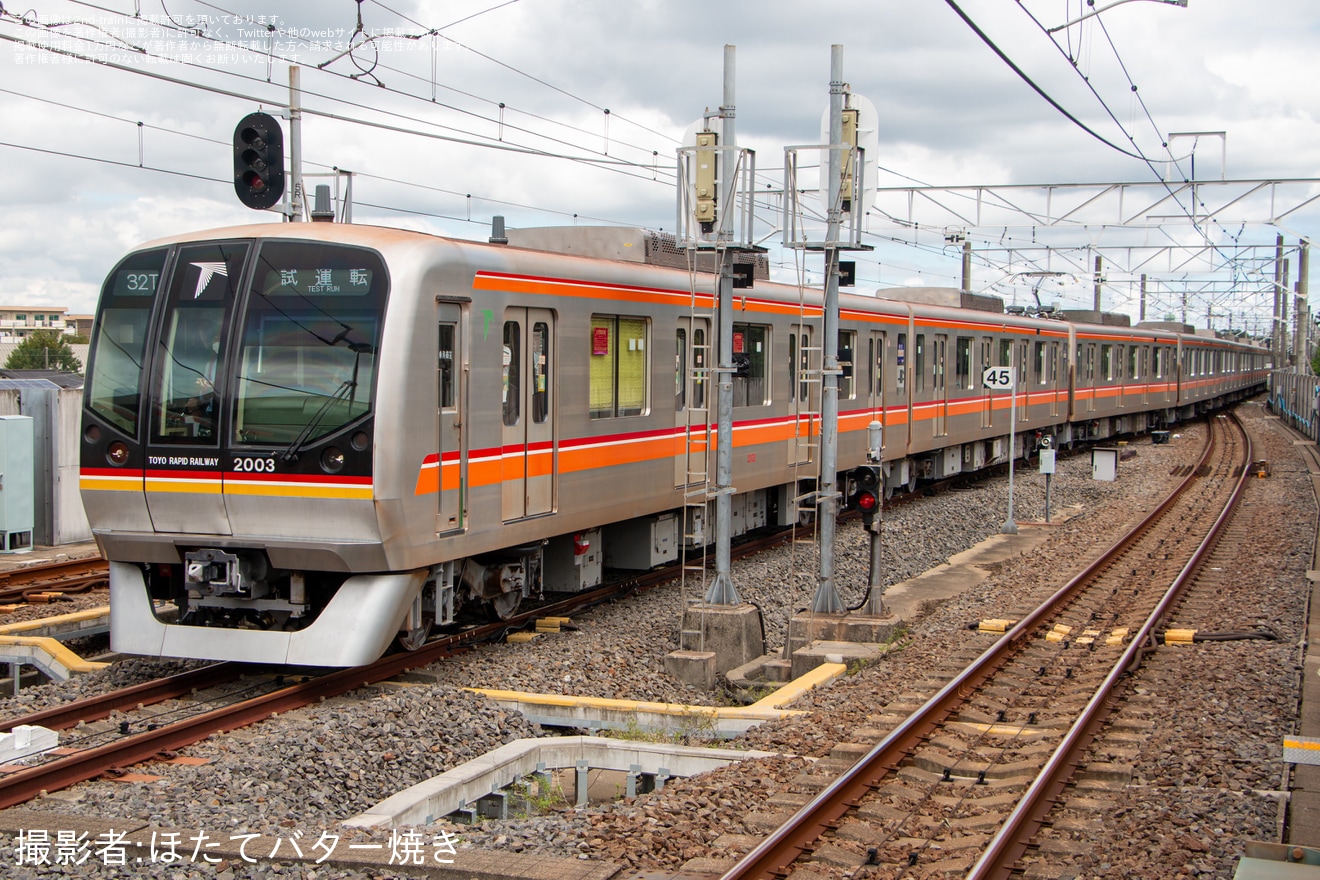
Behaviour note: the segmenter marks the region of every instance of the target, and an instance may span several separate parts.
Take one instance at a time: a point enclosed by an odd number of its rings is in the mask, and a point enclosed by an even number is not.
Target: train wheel
[[[497,620],[507,620],[516,614],[522,598],[520,591],[511,591],[500,594],[497,598],[490,601],[487,606],[492,617]]]
[[[420,649],[428,640],[432,626],[432,622],[426,619],[421,626],[398,635],[397,642],[401,649],[411,652]]]

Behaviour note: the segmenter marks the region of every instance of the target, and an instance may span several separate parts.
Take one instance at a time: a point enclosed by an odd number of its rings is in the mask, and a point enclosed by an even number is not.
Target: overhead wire
[[[447,36],[439,35],[450,42],[490,62],[592,108],[604,112],[610,112],[611,116],[668,141],[677,143],[677,139],[613,112],[598,104],[564,89],[527,72],[501,61]],[[439,34],[439,32],[489,12],[511,5],[520,0],[511,0],[486,9],[437,28],[431,28],[387,6],[380,0],[370,0],[373,4],[431,33]]]
[[[375,87],[403,98],[425,102],[498,127],[501,131],[505,128],[530,136],[599,156],[608,156],[604,152],[505,121],[498,120],[458,106],[424,98],[414,94],[380,84]],[[416,123],[462,133],[494,142],[502,142],[497,138],[395,111],[384,111],[377,107],[304,88],[304,93],[322,99],[403,118]],[[124,43],[125,47],[148,58],[174,61],[189,67],[266,85],[275,85],[271,80],[241,74],[230,70],[170,59],[129,43]],[[241,51],[254,52],[251,46],[208,34],[196,28],[174,22],[171,17],[169,26],[153,21],[156,26],[188,34],[215,44]],[[530,117],[558,125],[587,137],[597,137],[594,133],[547,118],[524,113]],[[357,81],[354,76],[314,65],[304,69],[316,70],[336,78]],[[201,5],[236,18],[245,17],[205,0],[194,0]],[[448,90],[472,99],[492,105],[501,103],[470,93],[444,86]],[[115,11],[84,0],[69,1],[96,10],[115,13]],[[654,150],[620,141],[619,144],[646,154],[654,155]],[[312,47],[329,51],[332,47],[314,40],[302,40],[298,40]],[[389,70],[414,79],[422,79],[411,72],[385,66]],[[45,27],[34,19],[23,23],[28,27],[41,28]],[[621,165],[647,166],[621,159],[613,159]],[[288,64],[297,63],[285,56],[271,55]],[[60,26],[66,26],[80,22],[65,22]],[[506,105],[504,109],[523,113]]]
[[[487,139],[475,140],[422,131],[303,107],[304,115],[315,115],[340,121],[464,145],[545,158],[568,160],[639,179],[655,181],[656,169],[623,159],[608,157],[577,156]],[[287,107],[287,102],[277,99],[266,99],[223,88],[159,73],[101,58],[0,33],[0,38],[36,49],[183,86],[259,104]],[[460,131],[451,127],[352,101],[303,89],[303,93],[388,116],[394,116],[442,129]],[[266,85],[272,85],[223,69],[216,69],[181,61],[186,66]],[[650,173],[638,174],[630,169],[644,169]],[[84,37],[79,39],[101,45]]]
[[[406,78],[429,84],[488,105],[519,114],[593,138],[599,134],[565,122],[510,106],[505,103],[438,82],[434,78],[428,80],[410,71],[377,62],[377,66]],[[386,39],[401,40],[417,40],[431,35],[447,41],[476,55],[521,75],[526,76],[545,86],[590,106],[600,108],[595,104],[518,70],[438,32],[458,22],[438,28],[431,29],[378,3],[382,8],[426,30],[423,34],[412,35],[396,34],[385,36],[373,36],[367,39],[373,41]],[[452,110],[495,125],[505,126],[538,137],[550,137],[538,132],[495,119],[449,104],[430,99],[378,83],[377,87],[397,95]],[[198,4],[236,18],[243,16],[207,0],[193,0]],[[358,79],[355,75],[341,73],[330,69],[327,63],[311,66],[333,76],[350,79]],[[625,141],[614,141],[619,145],[645,153],[655,152],[649,147],[629,143]],[[300,41],[314,48],[330,50],[334,47],[316,40],[304,40],[298,37]],[[672,141],[671,137],[630,122],[638,127]],[[616,118],[628,122],[627,118],[612,114]],[[228,41],[220,41],[213,37],[207,38],[231,45]],[[497,9],[510,4],[506,3],[490,9]],[[474,15],[458,21],[470,20]],[[73,2],[86,2],[86,0],[73,0]],[[279,29],[275,30],[279,33],[284,33]]]
[[[1218,246],[1201,226],[1193,210],[1189,210],[1138,145],[1134,135],[1128,132],[1096,88],[1090,77],[1082,73],[1071,51],[1071,35],[1066,51],[1021,0],[1017,4],[1038,27],[1049,36],[1052,44],[1068,59],[1073,70],[1078,74],[1111,119],[1128,139],[1132,146],[1131,150],[1119,146],[1084,123],[1051,96],[1016,64],[958,5],[956,0],[946,0],[947,4],[1000,59],[1048,103],[1086,133],[1123,155],[1141,161],[1162,185],[1208,246],[1217,250]],[[1137,98],[1158,134],[1158,128],[1140,96],[1136,87],[1120,57],[1119,64],[1128,80],[1131,91]],[[1118,52],[1102,21],[1098,21],[1100,27],[1116,56]],[[1167,151],[1168,145],[1161,136],[1162,144]],[[1213,217],[1208,219],[1222,230]]]
[[[373,179],[401,186],[420,189],[468,198],[474,198],[482,202],[553,215],[581,217],[596,222],[627,226],[636,224],[492,198],[411,181],[363,172],[354,172],[355,176],[364,179]],[[150,124],[72,104],[0,87],[2,93],[133,126],[201,141],[228,149],[232,146],[230,142],[178,130]],[[167,174],[183,174],[167,168],[142,164],[135,165],[124,161],[57,151],[44,148],[1,141],[0,146],[4,146],[71,158],[144,169]],[[334,171],[335,166],[306,159],[311,166]],[[200,179],[216,182],[233,182],[204,176],[192,175]],[[397,210],[412,213],[425,213],[375,205],[385,210]],[[464,219],[437,214],[435,216],[450,219]]]

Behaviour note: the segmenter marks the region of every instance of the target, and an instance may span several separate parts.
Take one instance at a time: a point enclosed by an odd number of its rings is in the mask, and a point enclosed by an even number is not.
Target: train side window
[[[838,337],[838,359],[841,372],[839,383],[839,399],[855,399],[855,392],[854,371],[853,367],[856,335],[856,331],[840,331]]]
[[[1012,348],[1013,342],[1009,339],[1001,339],[999,346],[999,353],[997,366],[1012,366]]]
[[[797,368],[797,334],[790,332],[788,335],[788,364],[789,374],[788,378],[789,400],[793,399],[794,390],[797,380],[796,372]]]
[[[518,424],[520,417],[521,385],[521,352],[520,325],[515,321],[505,321],[503,331],[502,370],[502,402],[503,424],[507,426],[513,426]]]
[[[1046,384],[1046,350],[1044,341],[1036,341],[1034,344],[1033,357],[1033,376],[1035,384],[1042,385]]]
[[[768,404],[767,364],[770,339],[769,326],[735,323],[733,327],[733,364],[735,368],[733,386],[734,406],[762,406]]]
[[[647,406],[647,355],[650,325],[646,319],[620,316],[592,315],[591,322],[589,389],[589,405],[592,419],[643,414]]]
[[[955,388],[960,389],[969,389],[973,387],[971,377],[972,337],[957,336],[955,343]]]
[[[704,408],[705,328],[695,327],[692,332],[692,347],[688,347],[688,329],[684,327],[676,329],[676,356],[675,399],[676,411],[683,412],[687,406],[689,383],[691,388],[692,406],[697,409]]]
[[[687,349],[687,331],[683,328],[678,328],[676,332],[675,353],[675,412],[685,411],[686,401]]]
[[[441,409],[451,411],[457,409],[456,377],[455,373],[457,328],[454,323],[441,323],[439,327],[438,352],[439,402]]]
[[[876,401],[883,400],[884,393],[883,378],[884,353],[883,334],[879,337],[873,337],[868,340],[868,386],[871,399]]]
[[[1102,344],[1100,347],[1100,372],[1101,376],[1104,381],[1109,381],[1114,378],[1113,371],[1113,361],[1112,352],[1113,346],[1110,344]]]
[[[1087,345],[1086,358],[1086,377],[1089,383],[1094,383],[1096,375],[1095,371],[1096,363],[1096,346],[1093,342]]]
[[[148,324],[167,254],[165,248],[133,255],[123,261],[106,280],[102,290],[92,350],[94,354],[88,372],[87,407],[131,436],[137,435],[141,402],[140,393]]]
[[[1129,365],[1128,374],[1130,379],[1136,380],[1141,378],[1141,373],[1139,367],[1140,354],[1142,350],[1140,346],[1129,346]]]
[[[896,360],[896,387],[897,393],[901,398],[906,392],[906,363],[907,333],[897,333]]]
[[[532,343],[530,355],[531,359],[530,367],[532,375],[532,414],[533,422],[539,424],[545,423],[549,415],[550,378],[549,374],[550,354],[550,334],[548,325],[543,322],[535,322],[532,327]]]
[[[810,390],[810,352],[807,333],[804,327],[800,336],[796,333],[789,333],[788,383],[789,393],[789,398],[791,401],[796,387],[799,402],[805,402],[809,400]]]
[[[925,389],[925,334],[916,334],[914,350],[914,393],[921,394]]]
[[[705,371],[707,367],[707,358],[706,329],[702,327],[696,327],[693,331],[693,350],[692,359],[696,374],[693,383],[693,406],[699,409],[706,407],[704,401],[706,385]]]

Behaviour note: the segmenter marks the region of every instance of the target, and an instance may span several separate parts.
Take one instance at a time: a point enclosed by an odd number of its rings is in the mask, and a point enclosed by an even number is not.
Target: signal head
[[[272,207],[281,199],[284,191],[284,166],[282,130],[277,120],[268,114],[257,112],[244,117],[235,129],[233,143],[235,191],[240,201],[250,208],[262,210]]]

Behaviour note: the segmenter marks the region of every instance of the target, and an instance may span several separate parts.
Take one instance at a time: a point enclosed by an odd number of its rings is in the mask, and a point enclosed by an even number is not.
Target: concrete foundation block
[[[724,674],[762,655],[765,650],[761,615],[758,607],[746,603],[734,606],[696,603],[685,609],[682,628],[680,650],[712,652],[716,655],[716,673]]]
[[[716,653],[712,651],[699,651],[679,650],[667,654],[664,659],[665,670],[668,674],[690,686],[706,690],[714,690],[717,674]]]
[[[792,674],[795,679],[825,663],[836,663],[851,667],[855,663],[860,662],[865,663],[873,661],[883,653],[880,645],[837,641],[818,641],[794,651],[792,659]]]
[[[766,662],[763,667],[763,673],[766,680],[771,682],[784,683],[792,680],[792,661],[780,658]]]
[[[788,654],[791,658],[797,651],[815,642],[826,641],[844,641],[848,616],[843,614],[825,614],[806,612],[799,612],[790,619],[787,641]]]
[[[850,614],[842,624],[842,641],[869,643],[881,643],[889,641],[897,631],[904,623],[892,614],[882,617],[854,614]]]

